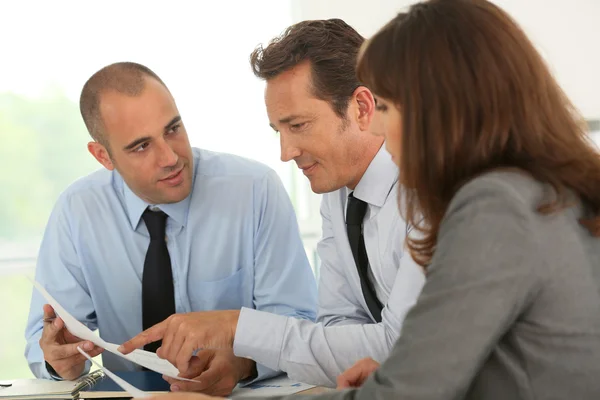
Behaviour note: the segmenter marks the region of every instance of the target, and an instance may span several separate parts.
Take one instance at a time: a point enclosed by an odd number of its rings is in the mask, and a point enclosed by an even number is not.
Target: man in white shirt
[[[163,346],[158,354],[172,362],[187,376],[197,376],[187,370],[194,350],[204,348],[233,347],[236,356],[245,357],[277,370],[283,370],[294,379],[315,384],[333,386],[338,375],[361,358],[370,357],[378,361],[385,359],[399,335],[405,315],[414,304],[424,283],[424,273],[404,249],[403,243],[407,229],[398,212],[398,195],[397,168],[384,148],[373,118],[377,105],[372,93],[358,82],[355,75],[356,56],[364,40],[355,30],[339,19],[302,22],[292,26],[265,48],[259,47],[250,56],[255,75],[266,80],[265,100],[271,127],[280,133],[282,161],[294,160],[309,180],[313,191],[324,194],[322,202],[323,237],[317,248],[321,261],[319,289],[319,310],[317,323],[282,316],[250,309],[196,313],[174,316],[137,336],[122,346],[126,353],[152,340],[163,339]]]

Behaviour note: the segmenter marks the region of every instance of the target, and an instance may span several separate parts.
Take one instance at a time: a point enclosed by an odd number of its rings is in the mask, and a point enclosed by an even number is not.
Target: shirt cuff
[[[32,364],[32,368],[35,364],[35,368],[40,372],[33,374],[40,379],[49,379],[59,381],[65,380],[59,376],[51,365],[46,361],[42,363]],[[88,360],[86,360],[84,369],[81,375],[77,379],[89,373],[91,366],[91,362]]]
[[[269,313],[243,307],[241,310],[237,325],[233,346],[234,354],[238,357],[242,357],[250,359],[256,362],[258,371],[260,377],[260,365],[276,371],[279,370],[279,363],[284,335],[289,317]]]
[[[44,361],[45,367],[46,370],[52,379],[57,380],[63,380],[54,369],[47,361]]]
[[[256,364],[257,372],[257,376],[240,381],[239,384],[240,387],[244,387],[260,381],[278,376],[282,374],[282,371],[276,370],[271,369],[260,364]]]

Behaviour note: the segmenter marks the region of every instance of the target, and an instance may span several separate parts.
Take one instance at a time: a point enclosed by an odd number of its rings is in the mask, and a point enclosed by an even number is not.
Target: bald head
[[[148,78],[156,80],[166,87],[160,78],[151,70],[147,67],[133,62],[119,62],[107,66],[103,68],[90,77],[83,87],[80,99],[80,111],[85,124],[92,138],[110,151],[107,138],[105,132],[100,108],[101,96],[108,91],[114,91],[118,93],[133,97],[139,96],[143,91]]]

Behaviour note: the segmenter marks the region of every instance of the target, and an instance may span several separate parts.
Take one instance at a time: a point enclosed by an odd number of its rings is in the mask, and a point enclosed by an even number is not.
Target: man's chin
[[[190,195],[191,191],[191,184],[182,183],[181,185],[177,187],[171,188],[165,192],[164,191],[162,196],[164,200],[163,204],[167,204],[176,203],[180,202],[184,200]]]
[[[330,183],[323,182],[319,180],[315,179],[309,179],[311,190],[316,194],[323,194],[332,192],[338,189],[340,188],[333,185]]]

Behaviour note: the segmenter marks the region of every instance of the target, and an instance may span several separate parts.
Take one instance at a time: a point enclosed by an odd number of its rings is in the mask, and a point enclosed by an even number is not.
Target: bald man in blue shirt
[[[95,73],[84,86],[81,97],[81,114],[94,141],[89,143],[88,150],[105,168],[75,182],[60,197],[49,220],[39,253],[36,278],[72,315],[92,329],[98,329],[103,340],[120,344],[174,313],[247,307],[314,321],[316,309],[316,284],[304,251],[292,205],[276,173],[262,164],[239,157],[192,148],[174,100],[165,84],[149,68],[133,63],[116,63]],[[103,351],[71,335],[59,317],[52,322],[43,321],[55,317],[53,309],[34,290],[26,335],[26,356],[33,373],[40,378],[74,379],[90,368],[75,347],[82,344],[94,356]],[[249,360],[235,357],[231,350],[203,350],[198,355],[194,371],[202,378],[196,389],[211,394],[226,394],[242,379],[267,377],[276,373]],[[136,366],[117,356],[107,353],[103,355],[104,365],[113,370],[134,370]]]

